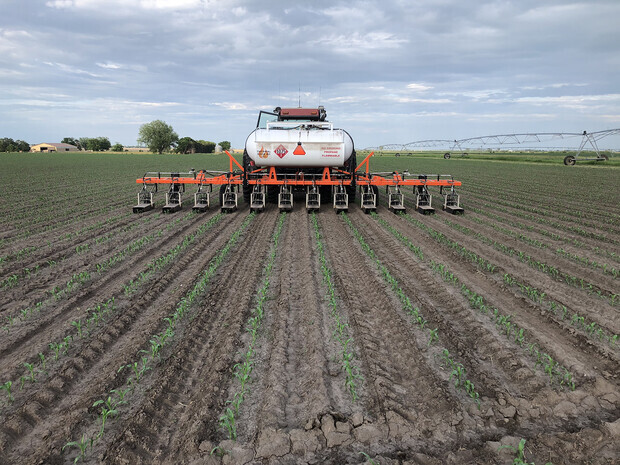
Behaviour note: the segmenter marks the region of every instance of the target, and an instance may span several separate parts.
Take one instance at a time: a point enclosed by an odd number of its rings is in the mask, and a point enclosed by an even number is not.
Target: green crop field
[[[403,188],[407,212],[395,214],[388,209],[385,191],[380,189],[377,211],[366,215],[356,202],[339,216],[326,201],[317,212],[308,213],[299,195],[291,212],[281,214],[273,203],[257,214],[240,198],[237,212],[222,214],[215,185],[210,209],[203,213],[192,212],[194,186],[186,186],[181,212],[162,214],[165,187],[155,194],[155,210],[132,214],[143,173],[229,169],[226,154],[4,153],[0,155],[0,387],[0,463],[350,463],[503,464],[533,462],[615,464],[620,454],[618,435],[620,403],[620,285],[620,168],[617,157],[605,162],[563,166],[561,154],[480,154],[444,159],[442,153],[377,154],[370,161],[371,172],[408,172],[404,176],[453,175],[466,213],[453,216],[442,210],[439,189],[430,187],[435,214],[416,213],[413,189]]]

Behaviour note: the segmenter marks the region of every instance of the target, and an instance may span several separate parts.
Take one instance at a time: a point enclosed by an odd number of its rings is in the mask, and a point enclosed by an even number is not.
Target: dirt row
[[[277,248],[271,242],[279,215],[272,205],[252,219],[191,310],[189,320],[176,329],[174,338],[107,426],[104,434],[87,453],[86,463],[362,463],[366,454],[378,463],[511,463],[515,453],[497,448],[527,439],[529,458],[537,463],[612,463],[620,454],[620,364],[618,352],[577,332],[514,290],[502,285],[501,275],[481,271],[410,222],[380,206],[377,215],[423,251],[422,260],[375,218],[352,204],[348,218],[376,254],[373,260],[362,248],[344,219],[327,209],[316,215],[334,285],[338,310],[347,324],[354,364],[360,371],[356,402],[346,388],[339,343],[334,338],[334,319],[329,307],[310,214],[298,206],[286,216]],[[236,214],[225,215],[172,262],[128,296],[123,291],[124,284],[138,276],[150,260],[177,245],[217,214],[215,210],[180,221],[134,256],[50,307],[37,318],[18,324],[0,343],[0,382],[24,374],[23,361],[35,362],[39,352],[50,353],[47,344],[75,331],[71,324],[87,307],[114,296],[116,312],[86,338],[74,338],[67,354],[38,374],[36,384],[26,380],[21,391],[14,387],[15,401],[0,403],[0,463],[72,463],[78,449],[61,449],[68,441],[96,435],[99,427],[94,402],[125,386],[129,373],[118,368],[139,358],[140,351],[149,349],[149,340],[166,326],[166,319],[249,215],[244,205]],[[555,280],[449,226],[445,218],[511,244],[507,237],[464,216],[423,216],[409,210],[411,215],[517,276],[531,281],[556,298],[584,312],[609,331],[617,331],[616,309]],[[230,440],[218,421],[239,386],[233,370],[249,346],[246,323],[255,305],[270,251],[276,252],[249,390],[237,417],[237,441]],[[460,289],[462,284],[485,298],[489,305],[510,314],[535,344],[574,373],[575,391],[552,382],[525,349],[504,335],[488,316],[472,308]],[[80,271],[140,236],[140,228],[125,230],[125,219],[102,232],[114,237],[83,256],[70,254],[57,273]],[[480,396],[480,407],[461,389],[457,389],[442,356],[444,348],[461,364]],[[423,329],[406,314],[395,291],[379,271],[377,260],[386,267],[427,321]],[[179,218],[150,212],[130,218],[140,222],[152,216],[149,227],[152,232]],[[431,269],[430,261],[446,263],[459,279],[459,286],[447,283]],[[5,301],[7,306],[39,295],[24,281]],[[97,238],[95,231],[87,237],[58,243],[56,254],[67,253],[81,242]],[[61,283],[61,276],[40,274],[41,289]],[[573,264],[548,253],[544,259],[567,271]],[[519,242],[518,248],[532,254],[540,250]],[[429,344],[429,329],[436,329],[439,339]],[[600,281],[611,289],[616,281],[603,276]],[[35,252],[30,260],[46,260]]]

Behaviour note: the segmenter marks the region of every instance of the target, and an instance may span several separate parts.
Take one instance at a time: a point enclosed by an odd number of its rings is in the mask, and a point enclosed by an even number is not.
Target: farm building
[[[64,143],[40,143],[42,144],[33,145],[30,150],[32,152],[59,152],[78,151],[77,147],[73,145]]]

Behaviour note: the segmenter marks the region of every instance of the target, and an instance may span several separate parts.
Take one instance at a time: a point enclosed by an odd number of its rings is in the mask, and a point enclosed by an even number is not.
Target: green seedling
[[[81,460],[85,460],[86,452],[89,444],[92,450],[93,440],[92,438],[88,442],[84,433],[80,441],[73,441],[69,442],[62,447],[62,452],[68,447],[77,447],[81,453],[74,459],[74,464]]]
[[[0,389],[2,389],[6,391],[8,398],[9,402],[13,402],[14,399],[12,395],[11,389],[12,385],[12,381],[8,381],[1,385],[0,384]]]
[[[102,405],[100,414],[101,422],[101,427],[97,437],[100,438],[104,434],[105,426],[107,419],[111,416],[115,416],[118,414],[118,410],[114,406],[111,397],[108,397],[107,401],[101,400],[96,401],[92,406],[95,407]]]
[[[34,370],[34,365],[26,362],[24,365],[28,370],[30,374],[29,377],[31,378],[29,378],[32,383],[36,382]]]
[[[46,362],[45,355],[41,352],[39,353],[38,354],[39,358],[40,358],[42,370],[45,372],[46,370]]]
[[[435,341],[439,339],[438,334],[438,328],[434,328],[436,329],[429,329],[430,338],[428,343],[428,347],[429,346]]]
[[[235,415],[234,411],[230,408],[226,408],[225,413],[220,416],[219,421],[220,425],[228,431],[228,435],[229,439],[236,440],[237,436],[235,421]]]
[[[363,455],[366,460],[372,465],[379,465],[379,463],[374,461],[368,454],[362,451],[359,451],[360,455]]]
[[[60,351],[62,347],[62,345],[57,343],[50,343],[49,345],[50,349],[54,352],[54,359],[57,360],[58,360]]]

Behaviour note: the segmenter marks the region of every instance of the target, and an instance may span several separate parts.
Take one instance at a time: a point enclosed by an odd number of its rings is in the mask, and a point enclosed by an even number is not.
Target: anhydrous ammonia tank
[[[263,167],[273,166],[280,167],[343,167],[355,151],[352,137],[344,130],[334,128],[332,123],[324,121],[325,111],[320,107],[316,109],[283,109],[277,108],[274,113],[261,112],[257,128],[248,137],[245,145],[246,153],[256,166]]]

